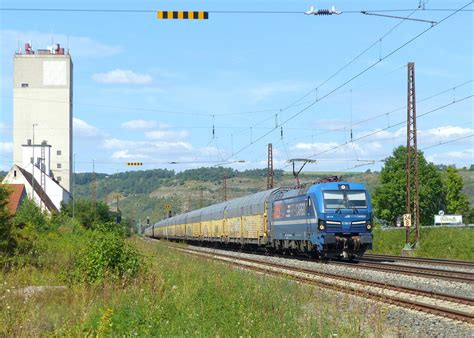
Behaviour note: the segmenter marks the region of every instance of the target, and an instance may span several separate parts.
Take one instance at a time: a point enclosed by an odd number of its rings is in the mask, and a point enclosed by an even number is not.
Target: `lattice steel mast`
[[[414,64],[413,62],[409,62],[407,67],[408,71],[407,84],[407,146],[406,169],[406,208],[405,212],[407,215],[411,215],[411,226],[406,226],[406,244],[405,249],[411,249],[417,244],[420,238],[420,225],[419,198],[419,183],[418,168],[417,145],[416,109],[415,79]]]
[[[273,164],[273,160],[272,143],[269,143],[268,146],[268,152],[267,171],[267,189],[273,189],[274,185],[274,177]]]

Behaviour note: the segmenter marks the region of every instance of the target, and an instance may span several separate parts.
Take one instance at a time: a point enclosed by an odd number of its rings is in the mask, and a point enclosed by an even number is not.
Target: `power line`
[[[430,146],[422,148],[419,150],[424,150],[432,148],[443,145],[447,144],[461,140],[469,138],[474,137],[474,134],[473,134],[466,136],[451,140],[439,143],[435,145]]]
[[[417,118],[419,118],[433,113],[440,110],[457,103],[461,102],[470,98],[474,97],[474,95],[470,95],[460,99],[438,107],[426,112],[422,114],[419,114]],[[377,134],[381,132],[406,123],[406,119],[390,126],[383,128],[362,136],[354,139],[353,142],[357,142],[358,141],[369,137]],[[309,157],[309,158],[313,158],[317,156],[331,151],[339,148],[348,144],[349,144],[349,142],[345,142],[345,143],[340,144],[331,148],[327,149]]]
[[[379,114],[357,121],[349,125],[339,128],[334,128],[325,130],[321,133],[317,134],[319,136],[324,135],[330,132],[345,132],[347,128],[359,125],[382,117],[387,117],[392,114],[396,112],[406,108],[406,105],[405,105],[398,108]],[[427,101],[437,97],[473,82],[474,82],[474,79],[472,79],[441,91],[431,95],[424,98],[416,101],[419,103]],[[305,138],[303,137],[299,138],[294,138],[290,141],[294,141],[298,139]],[[315,136],[314,134],[309,136]]]
[[[394,54],[400,50],[432,29],[456,14],[457,13],[471,4],[474,1],[471,1],[454,12],[446,16],[435,25],[429,27],[418,34],[390,52],[380,59],[367,67],[360,72],[344,82],[320,98],[311,103],[310,104],[291,116],[280,124],[281,126],[287,123],[301,114],[313,106],[320,101],[326,98],[338,90],[362,75],[374,67],[378,64]],[[257,142],[272,133],[275,129],[267,132],[259,137],[251,143],[245,146],[233,154],[235,155],[250,147],[253,144]]]
[[[433,25],[437,23],[436,21],[427,20],[414,18],[404,17],[389,15],[381,14],[373,12],[364,11],[360,12],[365,15],[372,16],[376,16],[390,18],[406,20],[413,21],[428,23],[429,23]]]
[[[273,112],[279,109],[267,109],[250,111],[236,112],[216,114],[208,113],[193,112],[181,111],[176,111],[160,109],[137,107],[118,106],[110,105],[94,104],[90,103],[78,102],[73,103],[74,106],[79,105],[90,106],[94,107],[111,109],[124,110],[146,111],[163,113],[179,115],[183,115],[204,116],[209,117],[216,116],[214,117],[224,116],[241,115],[252,114],[256,114],[264,112]],[[68,101],[50,100],[35,98],[15,97],[2,95],[1,97],[10,99],[42,102],[70,104]]]
[[[89,13],[122,13],[126,14],[157,13],[157,9],[116,9],[104,8],[100,9],[86,8],[29,8],[7,7],[5,8],[0,8],[0,11],[48,12],[66,12]],[[304,14],[304,11],[289,11],[267,10],[206,10],[206,12],[214,14],[289,14]],[[414,9],[398,9],[352,10],[341,11],[340,14],[363,14],[363,12],[404,12],[418,10],[419,8]],[[422,11],[456,12],[460,10],[454,9],[444,9],[440,8],[438,9],[423,9]],[[464,9],[460,11],[464,11],[468,12],[473,10],[470,9]]]
[[[381,44],[381,41],[392,32],[405,21],[403,20],[398,23],[391,28],[380,37],[373,42],[366,48],[354,57],[347,63],[341,67],[315,88],[311,90],[301,97],[296,100],[292,103],[284,108],[282,109],[287,109],[303,99],[310,95],[314,92],[317,95],[318,89],[325,85],[327,83],[356,61],[362,56],[378,44]],[[408,16],[409,17],[414,14],[414,12],[418,10],[418,8],[412,11]],[[315,102],[317,102],[319,99],[317,96],[316,98]]]

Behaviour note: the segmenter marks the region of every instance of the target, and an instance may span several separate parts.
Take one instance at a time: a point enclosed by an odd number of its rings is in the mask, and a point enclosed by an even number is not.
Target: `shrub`
[[[33,226],[35,230],[40,231],[45,231],[49,229],[50,225],[48,220],[48,216],[38,207],[34,201],[28,198],[24,200],[17,212],[14,219],[14,225],[18,227],[22,228],[28,225]]]
[[[11,254],[12,245],[14,244],[11,235],[12,229],[11,216],[7,207],[9,199],[10,191],[4,186],[0,184],[0,255],[5,254]]]
[[[115,233],[110,233],[97,231],[93,231],[88,234],[88,238],[84,246],[80,251],[74,261],[72,270],[68,277],[70,282],[83,282],[89,284],[101,282],[108,278],[117,279],[134,277],[140,270],[143,264],[143,258],[139,251],[119,235]]]
[[[69,217],[73,217],[73,207],[75,208],[74,213],[75,218],[79,221],[81,225],[88,229],[93,227],[94,223],[107,222],[114,221],[114,218],[107,205],[101,201],[97,201],[94,208],[90,200],[80,199],[75,202],[74,207],[72,202],[67,204],[62,205],[61,212],[65,215]]]

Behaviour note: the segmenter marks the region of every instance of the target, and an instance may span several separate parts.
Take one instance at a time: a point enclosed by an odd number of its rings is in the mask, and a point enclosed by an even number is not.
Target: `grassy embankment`
[[[351,302],[349,297],[337,297],[312,287],[303,286],[290,281],[230,268],[226,265],[178,253],[159,244],[135,239],[130,240],[131,244],[141,252],[146,266],[133,278],[104,278],[98,283],[69,283],[68,272],[74,269],[73,260],[88,243],[86,236],[66,231],[46,235],[39,240],[37,264],[29,265],[0,274],[0,336],[13,336],[64,335],[69,336],[96,335],[183,336],[330,336],[335,333],[341,336],[380,335],[387,330],[383,325],[383,311],[377,306]],[[67,286],[61,289],[54,289],[28,294],[23,288],[33,285]]]
[[[470,227],[460,228],[450,228],[445,227],[441,228],[421,228],[421,240],[418,247],[414,252],[414,256],[435,258],[458,259],[463,260],[474,261],[474,228]],[[373,233],[374,237],[374,248],[370,253],[377,253],[393,255],[400,255],[405,243],[405,230],[401,229],[385,230],[375,229]]]

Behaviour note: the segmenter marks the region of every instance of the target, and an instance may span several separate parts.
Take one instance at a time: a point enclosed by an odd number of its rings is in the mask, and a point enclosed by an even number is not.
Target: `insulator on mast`
[[[214,140],[215,136],[215,130],[214,119],[214,115],[212,115],[213,120],[212,131],[212,137]]]

